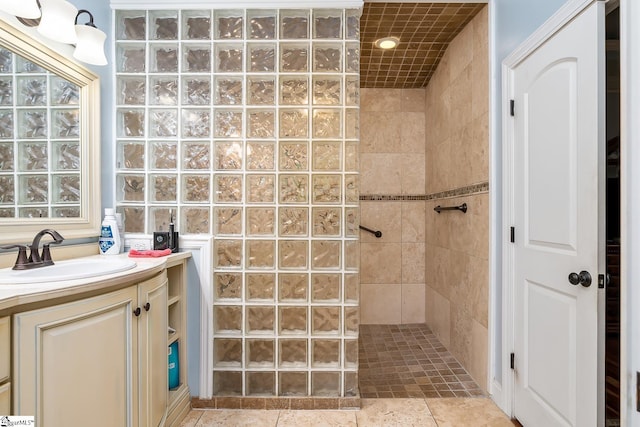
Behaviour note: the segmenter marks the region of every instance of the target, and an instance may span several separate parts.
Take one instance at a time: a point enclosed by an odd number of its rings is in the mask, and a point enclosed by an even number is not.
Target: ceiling
[[[361,88],[421,88],[427,85],[449,44],[456,36],[487,3],[382,3],[365,1],[360,24],[361,54]],[[378,38],[393,36],[400,38],[400,44],[395,49],[387,50],[376,48],[373,44]]]

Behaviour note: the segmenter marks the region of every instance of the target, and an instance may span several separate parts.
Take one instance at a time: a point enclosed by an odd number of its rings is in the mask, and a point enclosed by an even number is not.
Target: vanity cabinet
[[[10,376],[10,341],[11,343],[10,334],[10,317],[0,317],[0,415],[10,414],[11,405],[10,404],[11,389]]]
[[[150,279],[109,293],[14,315],[14,349],[13,414],[34,415],[39,424],[49,427],[90,425],[96,427],[128,426],[135,427],[155,427],[163,424],[167,411],[168,387],[167,360],[167,300],[168,291],[166,270]]]

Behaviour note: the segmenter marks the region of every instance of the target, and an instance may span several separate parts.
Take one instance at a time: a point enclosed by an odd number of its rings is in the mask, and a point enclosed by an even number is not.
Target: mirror
[[[34,233],[43,228],[54,228],[67,239],[98,236],[100,222],[99,147],[99,79],[94,73],[51,49],[23,32],[0,19],[0,244],[30,241]]]

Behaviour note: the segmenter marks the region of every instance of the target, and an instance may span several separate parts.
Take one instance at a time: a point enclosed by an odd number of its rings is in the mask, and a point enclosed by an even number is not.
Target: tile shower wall
[[[489,116],[488,81],[488,19],[486,6],[451,43],[426,90],[426,193],[433,194],[456,190],[457,196],[426,201],[426,322],[440,340],[468,371],[483,390],[487,390],[488,318],[489,275],[488,270],[489,238],[488,151],[489,144],[488,131]],[[468,203],[468,213],[450,212],[437,213],[432,210],[437,205],[447,206]]]
[[[219,396],[357,396],[359,253],[358,233],[359,75],[359,10],[187,10],[117,11],[115,20],[116,52],[117,209],[124,213],[126,233],[148,233],[166,228],[173,210],[181,234],[214,235],[213,308],[213,395]]]
[[[362,134],[361,153],[362,174],[361,179],[361,222],[363,226],[382,231],[382,237],[378,239],[366,232],[361,232],[361,320],[363,324],[383,324],[422,323],[425,319],[424,303],[425,281],[425,204],[424,197],[420,200],[410,200],[412,195],[425,195],[425,89],[362,89],[361,105]]]

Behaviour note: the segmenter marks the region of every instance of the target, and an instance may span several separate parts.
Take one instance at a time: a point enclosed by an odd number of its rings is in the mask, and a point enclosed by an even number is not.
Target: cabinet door
[[[14,414],[19,415],[35,415],[37,424],[49,427],[60,427],[90,425],[94,427],[137,426],[137,409],[131,403],[138,400],[135,391],[137,339],[133,311],[137,305],[137,287],[130,287],[115,292],[79,301],[23,313],[16,315],[14,325]]]
[[[156,427],[163,423],[166,411],[168,394],[167,339],[167,283],[166,274],[162,274],[139,284],[139,304],[141,311],[139,322],[140,400],[140,426]]]

